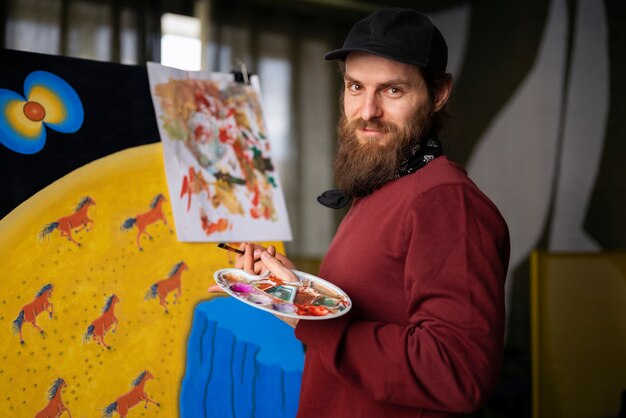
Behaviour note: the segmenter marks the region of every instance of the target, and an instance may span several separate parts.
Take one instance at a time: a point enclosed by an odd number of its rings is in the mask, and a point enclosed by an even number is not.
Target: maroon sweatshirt
[[[298,416],[321,418],[449,417],[477,410],[486,401],[497,381],[502,358],[505,313],[504,286],[509,254],[509,237],[506,223],[495,206],[475,185],[461,168],[444,157],[439,157],[414,173],[389,182],[369,196],[355,200],[339,228],[320,269],[320,275],[348,292],[354,306],[347,315],[335,319],[315,321],[300,320],[296,328],[296,337],[307,345]]]

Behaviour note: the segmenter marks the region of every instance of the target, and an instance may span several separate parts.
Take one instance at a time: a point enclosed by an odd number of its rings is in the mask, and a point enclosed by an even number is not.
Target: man
[[[353,26],[342,48],[328,53],[326,59],[343,61],[344,84],[342,116],[339,125],[339,146],[334,170],[340,191],[325,192],[318,200],[325,205],[337,208],[352,202],[321,266],[320,276],[344,289],[353,301],[352,311],[341,317],[325,321],[285,320],[295,327],[295,334],[307,347],[298,417],[449,417],[478,410],[496,385],[501,363],[504,331],[504,281],[508,265],[509,243],[507,225],[492,202],[469,179],[463,170],[443,156],[437,134],[452,85],[450,76],[446,74],[447,46],[441,34],[426,16],[408,9],[381,9]],[[245,254],[238,259],[237,266],[256,273],[266,268],[282,278],[293,278],[293,264],[270,247],[267,251],[251,244],[244,244]]]

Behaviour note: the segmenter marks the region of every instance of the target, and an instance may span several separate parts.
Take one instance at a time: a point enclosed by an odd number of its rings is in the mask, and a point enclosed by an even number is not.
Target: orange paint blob
[[[40,104],[36,102],[30,102],[26,103],[23,108],[24,113],[27,118],[33,121],[38,122],[44,119],[45,115],[45,111],[44,107]]]

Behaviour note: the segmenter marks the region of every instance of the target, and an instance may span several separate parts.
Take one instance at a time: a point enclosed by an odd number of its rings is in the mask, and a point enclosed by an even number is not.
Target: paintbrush
[[[229,251],[234,252],[241,255],[244,255],[245,253],[244,251],[237,249],[228,245],[224,243],[218,243],[218,247]]]

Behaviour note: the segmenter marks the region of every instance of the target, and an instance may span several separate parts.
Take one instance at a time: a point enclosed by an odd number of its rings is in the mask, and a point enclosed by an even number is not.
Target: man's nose
[[[364,99],[363,106],[361,110],[361,118],[366,121],[373,119],[378,118],[382,116],[382,108],[379,101],[380,99],[377,94],[367,94]]]

